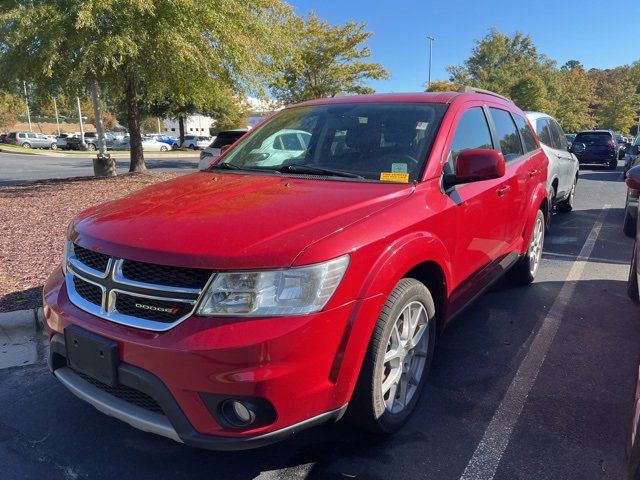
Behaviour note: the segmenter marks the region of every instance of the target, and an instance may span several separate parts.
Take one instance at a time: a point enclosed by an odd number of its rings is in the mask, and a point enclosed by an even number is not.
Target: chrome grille
[[[192,314],[202,293],[211,281],[212,272],[207,270],[164,266],[132,261],[108,256],[71,244],[66,261],[66,285],[70,300],[78,307],[92,314],[117,323],[144,329],[158,331],[168,330],[182,321]]]

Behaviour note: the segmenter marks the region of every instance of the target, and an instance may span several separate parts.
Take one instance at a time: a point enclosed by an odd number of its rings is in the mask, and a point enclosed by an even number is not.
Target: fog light
[[[226,400],[221,406],[221,412],[227,422],[234,427],[246,427],[252,424],[255,420],[255,413],[246,405],[240,401],[232,400]]]

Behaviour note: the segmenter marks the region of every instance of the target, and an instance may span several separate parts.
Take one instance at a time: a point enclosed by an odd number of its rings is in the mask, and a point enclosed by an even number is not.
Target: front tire
[[[431,294],[425,285],[414,279],[404,278],[397,284],[385,303],[371,338],[359,377],[355,392],[350,404],[347,419],[360,427],[379,434],[392,434],[406,423],[414,409],[427,378],[433,357],[436,329],[435,305]]]
[[[32,148],[31,144],[27,142],[23,142],[21,146],[26,149],[28,148]]]
[[[541,259],[544,243],[544,233],[545,218],[542,211],[538,209],[528,248],[526,252],[508,272],[508,278],[514,285],[527,285],[533,282],[537,273]]]
[[[52,143],[50,147],[51,150],[57,150],[57,145],[56,143]]]
[[[166,152],[168,151],[168,147],[164,146],[162,146],[161,148],[160,146],[160,151],[162,152]]]

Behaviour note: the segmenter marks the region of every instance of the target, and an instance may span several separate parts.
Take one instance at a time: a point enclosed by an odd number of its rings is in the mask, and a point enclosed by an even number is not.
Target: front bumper
[[[103,413],[118,419],[140,430],[156,434],[187,445],[214,450],[241,450],[261,447],[287,438],[302,430],[327,422],[339,420],[346,410],[347,405],[324,413],[287,427],[264,434],[245,437],[226,437],[201,434],[195,430],[165,385],[154,375],[131,365],[121,364],[118,368],[118,376],[122,385],[151,397],[161,406],[164,414],[150,411],[115,395],[83,377],[67,366],[61,366],[60,363],[67,354],[63,336],[55,333],[51,340],[49,363],[50,368],[59,381],[77,397],[89,403]]]
[[[212,449],[236,449],[253,448],[284,438],[303,428],[339,418],[345,410],[359,371],[359,363],[344,361],[349,335],[355,317],[376,318],[380,307],[378,298],[358,300],[314,315],[269,319],[220,319],[192,317],[166,332],[150,332],[115,324],[84,312],[69,302],[61,272],[57,269],[44,286],[45,323],[51,343],[51,368],[60,381],[75,394],[100,410],[143,430],[150,431],[187,444]],[[67,367],[63,331],[72,324],[95,334],[115,341],[119,348],[118,378],[120,383],[148,395],[160,405],[163,414],[146,411],[109,394]],[[258,398],[269,402],[277,414],[270,423],[247,429],[231,428],[220,421],[203,399],[203,394],[226,398]]]

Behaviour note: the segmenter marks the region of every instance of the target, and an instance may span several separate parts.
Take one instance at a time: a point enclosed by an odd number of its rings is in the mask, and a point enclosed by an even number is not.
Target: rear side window
[[[555,148],[553,144],[553,137],[551,129],[550,119],[546,118],[541,118],[536,121],[536,132],[541,142],[546,145],[550,147]]]
[[[509,112],[500,109],[490,108],[490,111],[495,124],[496,132],[500,147],[506,161],[513,160],[524,154],[522,144],[515,124]]]
[[[535,138],[531,129],[524,118],[519,115],[513,115],[518,129],[519,130],[524,142],[525,149],[527,153],[536,150],[538,147]]]
[[[550,122],[552,133],[553,134],[556,146],[555,148],[562,150],[567,150],[568,146],[564,131],[562,129],[558,123],[555,120],[551,119]]]
[[[454,162],[463,150],[480,148],[491,149],[493,148],[489,127],[482,107],[474,107],[464,112],[456,128],[456,131],[451,146],[451,154]]]

